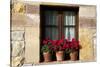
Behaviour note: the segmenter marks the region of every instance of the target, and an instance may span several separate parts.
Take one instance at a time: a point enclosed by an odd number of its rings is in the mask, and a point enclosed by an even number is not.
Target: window
[[[44,16],[45,14],[44,18],[45,16],[45,26],[44,24],[45,29],[45,33],[44,33],[46,38],[47,37],[48,37],[53,40],[58,40],[56,39],[62,38],[58,36],[65,36],[66,39],[67,37],[70,41],[72,38],[75,38],[75,13],[74,12],[66,11],[59,14],[59,11],[52,11],[46,10]],[[59,28],[62,27],[61,29]],[[60,23],[62,24],[59,24]],[[62,25],[63,24],[65,25]]]
[[[44,39],[48,37],[49,38],[53,40],[61,39],[62,36],[65,36],[66,39],[67,37],[70,41],[73,37],[74,38],[78,39],[78,20],[77,22],[78,16],[78,7],[70,7],[56,6],[47,6],[41,5],[41,10],[40,8],[41,12],[40,10],[41,16],[41,35],[42,39]]]
[[[40,8],[40,40],[42,45],[42,40],[48,37],[49,38],[53,40],[57,40],[62,38],[62,36],[65,36],[66,39],[67,37],[70,41],[73,37],[74,38],[78,39],[78,13],[79,7],[77,6],[72,7],[68,6],[69,7],[65,6],[55,6],[45,5],[41,5]],[[42,54],[40,54],[40,61],[44,60],[41,58],[43,58]],[[41,45],[40,48],[42,47]],[[55,56],[54,59],[55,61]]]

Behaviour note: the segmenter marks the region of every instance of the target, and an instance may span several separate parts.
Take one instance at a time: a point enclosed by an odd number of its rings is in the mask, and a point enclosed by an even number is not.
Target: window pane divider
[[[43,26],[46,27],[59,27],[57,26]]]
[[[62,26],[65,27],[70,27],[68,28],[72,27],[75,28],[75,26]]]

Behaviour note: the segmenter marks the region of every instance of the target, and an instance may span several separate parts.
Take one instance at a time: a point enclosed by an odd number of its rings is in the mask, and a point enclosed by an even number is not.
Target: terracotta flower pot
[[[50,62],[51,60],[51,56],[50,52],[43,52],[44,62]]]
[[[70,60],[72,61],[76,61],[77,60],[78,52],[76,51],[74,51],[70,53]]]
[[[57,51],[56,53],[56,57],[57,61],[63,61],[63,56],[64,52],[62,51]]]

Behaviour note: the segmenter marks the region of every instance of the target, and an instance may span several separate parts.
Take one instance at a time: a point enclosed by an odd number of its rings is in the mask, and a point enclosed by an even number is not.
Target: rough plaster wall
[[[94,41],[95,38],[96,40],[96,34],[95,36],[96,32],[96,7],[94,6],[80,6],[79,11],[79,36],[80,44],[82,47],[82,49],[80,51],[80,60],[83,61],[94,61],[96,56],[94,55],[97,53],[94,53],[95,49],[94,50],[94,46],[96,46],[96,43],[95,45],[93,41]]]
[[[26,27],[25,32],[26,32],[25,39],[26,44],[25,48],[26,46],[25,51],[25,63],[33,64],[34,63],[39,62],[39,51],[38,53],[39,49],[39,28],[37,27]]]
[[[26,9],[26,13],[28,17],[32,19],[31,22],[32,22],[32,26],[26,27],[26,31],[25,29],[26,34],[25,38],[26,40],[26,44],[25,57],[26,58],[25,63],[33,64],[34,62],[34,64],[39,63],[39,55],[40,57],[39,52],[39,46],[40,48],[39,44],[40,46],[39,37],[39,30],[40,26],[39,28],[40,21],[39,16],[39,6],[31,5],[27,5]],[[28,20],[27,22],[29,22]]]
[[[80,17],[91,18],[96,18],[96,6],[82,5],[84,6],[80,6],[79,9],[79,15]]]

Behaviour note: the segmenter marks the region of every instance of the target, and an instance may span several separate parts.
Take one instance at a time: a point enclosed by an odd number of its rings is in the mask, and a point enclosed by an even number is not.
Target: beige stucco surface
[[[96,60],[95,56],[96,58],[95,54],[97,53],[94,53],[96,49],[93,47],[97,45],[93,43],[95,42],[93,42],[96,37],[95,33],[96,35],[96,7],[94,6],[80,6],[79,13],[79,36],[80,44],[82,47],[82,49],[80,49],[80,60],[85,61],[92,61]]]
[[[90,6],[82,5],[84,6],[80,6],[79,11],[79,16],[81,17],[92,18],[96,18],[96,6]]]
[[[25,48],[26,46],[25,51],[25,63],[34,63],[35,61],[35,63],[39,62],[39,28],[37,27],[26,27],[25,31],[26,33],[25,37],[26,43],[26,44]]]

